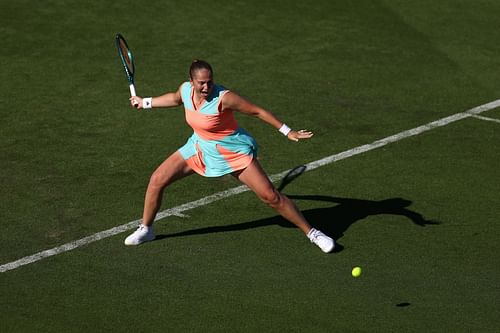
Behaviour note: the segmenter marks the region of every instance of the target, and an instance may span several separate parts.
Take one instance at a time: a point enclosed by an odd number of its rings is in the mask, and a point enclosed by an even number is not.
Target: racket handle
[[[133,97],[137,96],[136,93],[135,87],[133,83],[129,85],[131,96]]]
[[[133,97],[137,96],[136,94],[135,87],[133,83],[132,82],[129,86],[131,96]],[[137,108],[139,104],[134,104],[134,108],[135,107]]]

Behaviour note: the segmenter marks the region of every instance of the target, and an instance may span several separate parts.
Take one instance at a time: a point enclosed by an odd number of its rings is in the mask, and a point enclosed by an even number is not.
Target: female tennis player
[[[295,141],[310,138],[314,133],[304,130],[294,131],[270,112],[248,101],[220,85],[214,83],[212,67],[206,61],[194,60],[189,69],[190,80],[181,84],[177,91],[155,97],[143,98],[136,96],[130,98],[131,105],[139,109],[157,107],[172,107],[184,105],[186,121],[195,131],[183,146],[167,158],[152,174],[146,191],[142,223],[137,230],[125,239],[125,245],[137,245],[154,239],[153,222],[160,207],[164,189],[175,181],[194,173],[207,177],[216,177],[231,174],[247,186],[263,201],[296,226],[325,253],[332,251],[335,245],[334,240],[311,226],[291,200],[277,190],[269,180],[256,158],[257,145],[253,137],[237,125],[233,112],[239,112],[256,117],[274,127],[289,139]]]

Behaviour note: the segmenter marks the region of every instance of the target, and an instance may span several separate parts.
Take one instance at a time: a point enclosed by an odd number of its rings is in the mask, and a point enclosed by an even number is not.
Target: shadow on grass
[[[287,195],[291,200],[309,200],[325,202],[330,202],[335,205],[330,207],[310,209],[302,212],[311,225],[329,235],[337,241],[342,237],[352,224],[361,221],[370,216],[383,214],[396,215],[407,217],[410,222],[421,227],[439,224],[439,222],[427,220],[420,214],[407,208],[413,202],[400,198],[394,198],[378,201],[317,195]],[[253,221],[221,226],[213,226],[185,231],[177,233],[157,236],[157,240],[173,237],[177,237],[224,232],[239,231],[275,225],[290,228],[295,228],[295,226],[280,216],[274,216],[274,217]],[[339,252],[343,249],[343,245],[337,244],[335,252]]]
[[[343,250],[343,246],[337,242],[342,238],[351,225],[357,222],[361,221],[370,216],[383,214],[396,215],[407,217],[409,221],[416,225],[423,227],[427,225],[435,225],[440,223],[437,221],[427,220],[420,214],[407,208],[413,203],[409,200],[398,198],[392,198],[379,201],[338,197],[319,195],[286,195],[293,200],[309,200],[333,203],[331,207],[312,209],[301,211],[310,224],[335,239],[336,245],[334,252],[339,252]],[[156,240],[173,237],[177,237],[224,232],[239,231],[275,225],[277,225],[288,228],[295,228],[295,226],[280,216],[253,221],[221,226],[213,226],[185,231],[177,233],[157,236]],[[306,170],[306,166],[301,165],[290,170],[283,178],[277,189],[281,191],[289,184],[303,174]]]

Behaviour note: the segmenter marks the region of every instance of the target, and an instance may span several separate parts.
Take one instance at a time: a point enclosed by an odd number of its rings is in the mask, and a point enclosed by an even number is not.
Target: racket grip
[[[133,97],[137,96],[136,94],[135,87],[133,83],[132,82],[129,86],[131,96]],[[140,105],[136,103],[135,105],[134,103],[134,107],[136,108]]]
[[[132,97],[138,96],[136,94],[136,92],[134,84],[130,84],[129,86],[130,90],[130,93]]]

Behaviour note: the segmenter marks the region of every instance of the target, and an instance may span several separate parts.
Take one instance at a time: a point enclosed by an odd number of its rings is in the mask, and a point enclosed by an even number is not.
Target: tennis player
[[[136,96],[130,98],[131,105],[143,109],[184,105],[186,121],[193,128],[194,132],[184,145],[165,160],[152,174],[146,191],[142,223],[137,230],[125,239],[125,245],[136,245],[155,239],[153,228],[154,219],[160,207],[164,189],[175,181],[194,173],[207,177],[216,177],[231,174],[247,186],[263,201],[296,226],[315,244],[325,253],[331,252],[335,245],[333,240],[320,231],[312,228],[292,201],[276,189],[268,178],[257,160],[257,145],[253,137],[237,125],[233,112],[238,112],[258,118],[274,127],[290,140],[295,141],[311,138],[314,133],[304,130],[294,131],[270,112],[248,101],[220,85],[214,83],[212,67],[206,61],[196,60],[191,63],[189,72],[190,80],[181,84],[177,91],[155,97],[143,98]]]

